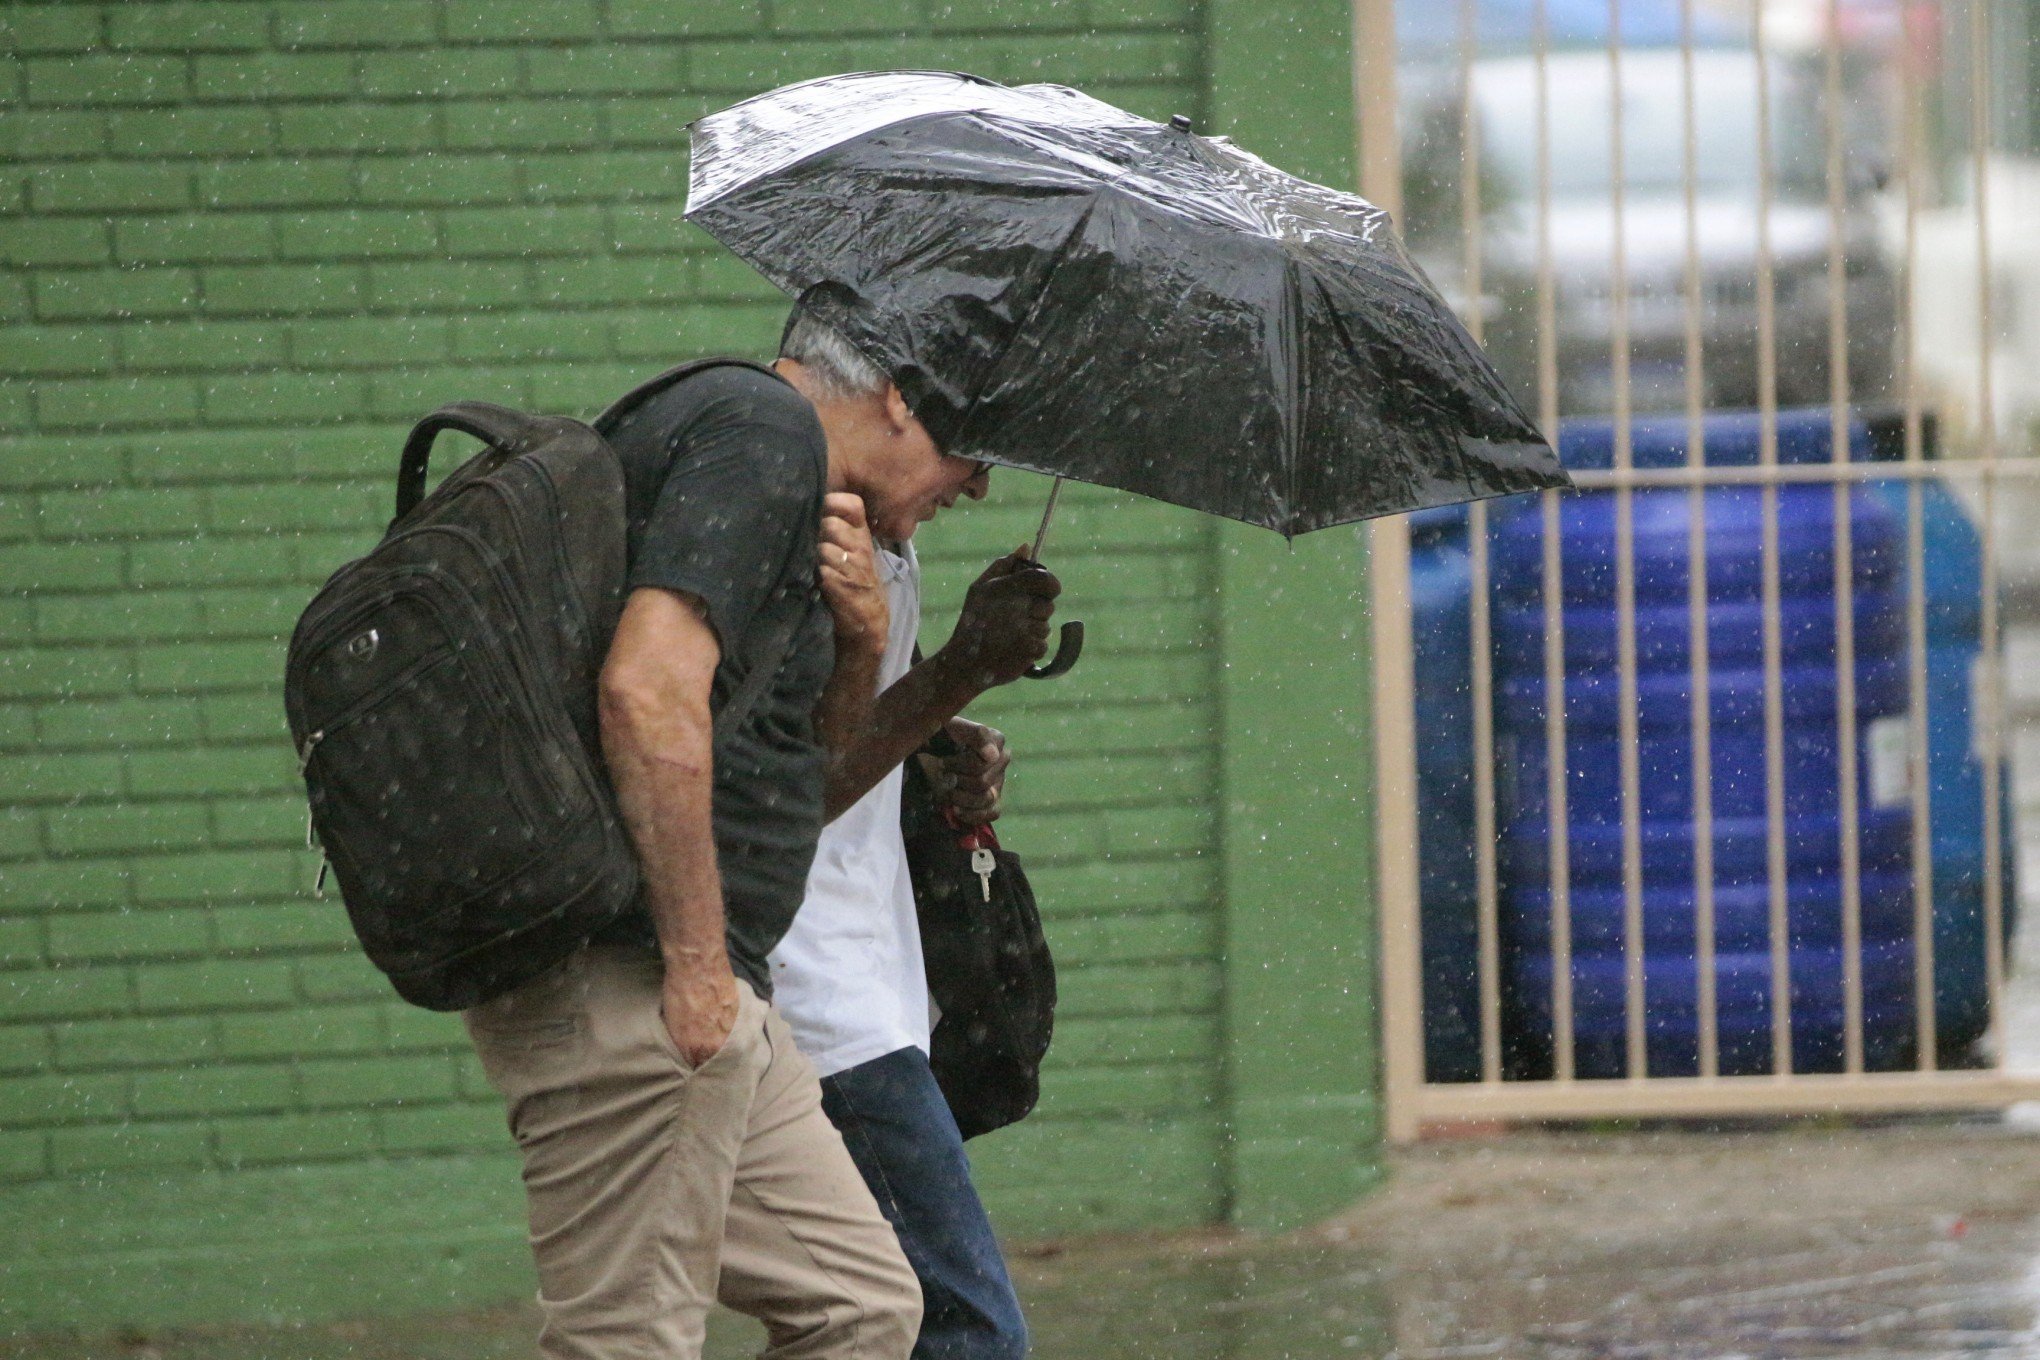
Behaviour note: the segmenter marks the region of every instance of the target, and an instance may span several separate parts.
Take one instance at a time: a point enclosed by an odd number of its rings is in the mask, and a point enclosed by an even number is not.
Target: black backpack
[[[400,458],[395,517],[378,546],[330,577],[300,618],[286,655],[285,704],[317,836],[364,950],[408,1002],[440,1011],[477,1005],[546,970],[640,899],[639,870],[604,771],[596,707],[598,677],[621,607],[626,576],[626,516],[623,468],[596,428],[572,419],[528,415],[484,402],[459,402],[434,411],[413,429]],[[446,429],[469,433],[488,445],[423,496],[432,442]],[[782,657],[788,639],[772,638],[770,665],[756,665],[716,719],[719,734],[747,712]],[[741,360],[709,360],[673,369],[627,394],[596,422],[606,430],[622,412],[703,368]]]

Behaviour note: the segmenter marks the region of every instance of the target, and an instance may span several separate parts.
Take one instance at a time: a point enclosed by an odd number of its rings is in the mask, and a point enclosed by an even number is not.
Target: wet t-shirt
[[[764,997],[771,995],[767,958],[799,908],[823,819],[823,757],[814,724],[814,708],[834,665],[833,626],[817,588],[815,560],[826,477],[826,444],[810,403],[776,376],[733,364],[696,373],[638,407],[607,432],[625,472],[629,559],[628,588],[659,587],[700,599],[722,649],[711,698],[719,713],[777,631],[791,621],[794,636],[771,681],[746,717],[714,745],[713,816],[732,968]],[[640,908],[603,937],[657,945],[649,916]]]

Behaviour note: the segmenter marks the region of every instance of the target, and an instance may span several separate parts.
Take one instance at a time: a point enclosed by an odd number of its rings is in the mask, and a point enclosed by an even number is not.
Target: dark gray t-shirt
[[[629,585],[682,591],[701,599],[722,649],[711,700],[719,713],[774,634],[791,621],[796,629],[775,677],[737,728],[717,739],[714,753],[713,818],[732,966],[762,997],[771,995],[766,957],[786,930],[800,904],[823,818],[823,757],[812,715],[834,665],[833,626],[816,584],[816,547],[826,479],[826,443],[811,405],[779,378],[734,364],[698,372],[641,405],[607,433],[624,466],[629,524]],[[603,938],[657,944],[647,914],[630,914]]]

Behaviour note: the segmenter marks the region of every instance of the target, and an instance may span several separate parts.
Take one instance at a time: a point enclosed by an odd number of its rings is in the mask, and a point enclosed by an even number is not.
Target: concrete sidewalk
[[[1395,1174],[1386,1189],[1311,1232],[1273,1241],[1217,1235],[1040,1245],[1020,1251],[1015,1262],[1043,1360],[1300,1360],[1347,1355],[1425,1360],[1475,1356],[1573,1358],[1842,1357],[1863,1360],[2040,1356],[2040,1140],[2014,1122],[1916,1120],[1873,1127],[1803,1122],[1769,1128],[1517,1134],[1426,1145],[1394,1154]],[[0,1360],[499,1360],[532,1356],[533,1310],[518,1306],[476,1313],[387,1319],[282,1330],[244,1329],[0,1343]],[[721,1360],[755,1353],[761,1335],[748,1321],[718,1317],[709,1354]]]

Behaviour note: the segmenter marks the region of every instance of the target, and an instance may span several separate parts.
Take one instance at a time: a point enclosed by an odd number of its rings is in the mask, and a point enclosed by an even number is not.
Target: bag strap
[[[462,401],[444,405],[422,419],[407,438],[400,457],[394,518],[403,519],[423,498],[431,450],[438,433],[451,429],[472,435],[490,446],[488,454],[497,463],[509,457],[536,424],[532,418],[509,408],[481,401]]]
[[[777,625],[751,660],[751,665],[742,684],[716,716],[713,723],[713,735],[719,739],[732,731],[755,706],[769,683],[789,656],[794,636],[804,620],[803,613],[794,613]],[[757,664],[762,660],[770,664]]]
[[[714,719],[713,732],[717,739],[730,733],[751,712],[790,653],[794,636],[804,619],[800,613],[793,613],[773,630],[751,658],[744,681]],[[606,437],[618,422],[646,401],[693,375],[716,367],[733,366],[749,368],[766,374],[778,381],[786,380],[764,364],[733,357],[719,357],[692,361],[674,366],[634,387],[606,407],[593,421],[593,427]]]
[[[408,436],[400,457],[394,518],[401,519],[423,499],[432,445],[439,433],[453,429],[473,436],[489,445],[493,463],[505,460],[531,431],[535,419],[510,408],[483,401],[458,401],[440,407],[422,419]],[[597,416],[593,427],[603,433],[641,403],[694,374],[720,366],[744,366],[785,381],[769,367],[741,358],[717,357],[676,365],[629,390]]]
[[[445,404],[422,419],[409,434],[400,456],[395,519],[402,519],[423,499],[432,445],[440,433],[453,429],[480,439],[490,447],[483,456],[493,465],[512,457],[538,423],[534,418],[500,405],[476,400]],[[776,627],[754,657],[743,683],[715,719],[714,732],[719,737],[734,729],[754,707],[790,652],[793,638],[803,620],[797,612]],[[696,373],[724,365],[752,368],[783,382],[784,378],[763,365],[737,358],[709,358],[674,366],[628,391],[597,416],[594,428],[604,433],[639,404]]]
[[[607,406],[592,422],[594,429],[606,436],[618,422],[644,402],[691,376],[716,367],[733,366],[749,368],[766,374],[781,382],[786,380],[769,367],[750,360],[732,357],[715,357],[692,361],[672,367],[632,388]]]

